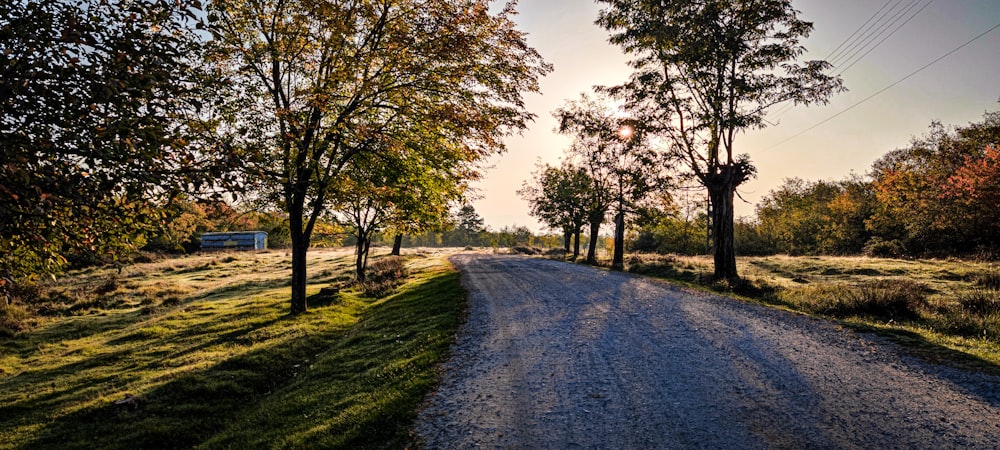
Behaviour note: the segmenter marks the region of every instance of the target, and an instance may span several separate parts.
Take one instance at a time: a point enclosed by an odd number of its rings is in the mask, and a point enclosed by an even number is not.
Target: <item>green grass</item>
[[[994,264],[959,260],[909,260],[857,257],[801,257],[779,256],[738,258],[738,269],[745,282],[737,287],[710,282],[712,262],[710,257],[689,257],[665,255],[635,255],[630,258],[630,271],[675,281],[695,287],[708,289],[776,307],[835,320],[855,329],[873,331],[892,338],[917,355],[930,359],[993,373],[1000,373],[1000,272]]]
[[[71,274],[52,285],[44,312],[31,329],[0,341],[0,448],[398,448],[410,444],[409,428],[418,405],[437,380],[436,366],[445,356],[458,325],[465,296],[456,273],[439,255],[409,257],[407,281],[382,299],[362,296],[359,288],[348,288],[335,295],[317,296],[319,289],[350,275],[350,253],[315,250],[310,252],[310,312],[297,316],[288,316],[287,256],[281,252],[190,257],[134,266],[119,275],[100,271]]]

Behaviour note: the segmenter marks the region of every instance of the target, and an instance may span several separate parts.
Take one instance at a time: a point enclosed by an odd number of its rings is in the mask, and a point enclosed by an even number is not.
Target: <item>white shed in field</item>
[[[201,251],[220,250],[263,250],[267,248],[267,233],[263,231],[239,231],[235,232],[209,232],[201,234]]]

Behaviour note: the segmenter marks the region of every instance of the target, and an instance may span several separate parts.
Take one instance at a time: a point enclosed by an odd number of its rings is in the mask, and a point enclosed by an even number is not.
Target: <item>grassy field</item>
[[[628,262],[630,271],[704,287],[782,308],[837,320],[850,327],[877,332],[891,337],[922,357],[1000,374],[1000,269],[995,264],[955,260],[906,260],[857,257],[799,257],[779,256],[738,258],[738,268],[746,283],[736,286],[708,282],[712,266],[712,258],[651,255],[634,255]]]
[[[13,336],[0,336],[0,448],[400,448],[412,444],[408,429],[416,407],[437,380],[436,364],[443,360],[459,323],[464,296],[457,274],[439,254],[419,253],[405,257],[406,275],[387,296],[377,298],[348,283],[352,263],[350,250],[315,250],[310,252],[310,313],[288,317],[289,254],[280,252],[202,255],[146,262],[121,269],[105,268],[73,272],[46,285],[28,329]],[[922,356],[1000,374],[1000,269],[991,264],[960,261],[919,261],[859,258],[777,256],[739,259],[740,270],[747,282],[737,286],[707,283],[711,258],[635,254],[628,261],[630,271],[678,281],[786,309],[831,318],[848,326],[889,335]],[[340,293],[320,293],[321,287],[342,286]],[[372,266],[391,260],[377,257]]]
[[[351,286],[336,294],[319,294],[319,289],[349,280],[352,254],[341,250],[314,250],[310,252],[310,312],[296,317],[288,316],[290,257],[284,252],[213,254],[148,262],[122,269],[94,269],[71,273],[52,284],[42,296],[42,307],[30,330],[0,339],[0,448],[372,448],[403,447],[411,441],[408,432],[415,408],[437,380],[436,365],[445,357],[458,325],[465,296],[456,273],[439,254],[405,256],[409,275],[388,296],[373,299]]]

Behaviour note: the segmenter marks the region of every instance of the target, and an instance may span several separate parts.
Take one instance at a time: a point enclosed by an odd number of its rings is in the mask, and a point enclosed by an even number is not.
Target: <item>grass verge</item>
[[[710,281],[712,260],[708,257],[688,257],[668,255],[634,255],[628,261],[630,271],[789,310],[834,320],[854,329],[873,332],[890,337],[912,353],[929,360],[1000,375],[1000,273],[993,264],[956,260],[907,260],[855,257],[799,257],[779,256],[739,258],[738,264],[743,280],[736,286]]]
[[[0,448],[399,448],[410,444],[409,428],[416,408],[437,379],[436,365],[444,359],[459,323],[465,295],[456,272],[439,256],[418,256],[408,259],[409,276],[391,294],[377,299],[363,295],[359,287],[320,297],[319,289],[349,273],[351,254],[311,251],[311,310],[304,315],[288,316],[285,257],[279,253],[158,261],[157,266],[137,267],[98,296],[117,295],[122,301],[93,303],[78,309],[61,297],[54,300],[58,313],[44,318],[31,329],[0,340]],[[72,293],[107,277],[104,273],[76,274],[78,281],[63,280],[58,288]]]

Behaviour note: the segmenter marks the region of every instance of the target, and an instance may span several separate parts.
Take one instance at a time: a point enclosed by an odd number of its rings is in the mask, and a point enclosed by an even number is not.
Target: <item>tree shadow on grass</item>
[[[1000,392],[995,389],[1000,380],[1000,365],[968,353],[952,349],[930,341],[919,333],[906,330],[877,328],[853,322],[843,324],[854,331],[871,333],[888,338],[897,344],[900,352],[946,370],[935,370],[932,375],[941,378],[961,387],[967,392],[996,407],[1000,407]]]
[[[457,274],[446,272],[420,284],[405,288],[400,294],[371,305],[358,322],[345,327],[329,327],[324,315],[344,314],[334,306],[324,307],[322,297],[314,298],[313,310],[301,316],[283,316],[211,338],[212,345],[225,344],[247,333],[284,324],[291,329],[301,329],[295,338],[278,339],[248,352],[221,361],[211,367],[182,373],[148,392],[137,392],[135,399],[116,398],[58,417],[42,426],[33,439],[20,448],[186,448],[197,446],[242,448],[271,446],[281,442],[294,446],[349,447],[385,447],[387,441],[403,447],[413,411],[435,379],[434,365],[446,352],[456,325],[461,295]],[[33,420],[43,419],[52,412],[54,398],[35,399],[6,412],[17,414],[32,412]],[[412,393],[396,395],[402,385]],[[49,414],[37,412],[37,408],[50,409]],[[100,365],[100,361],[83,364]]]
[[[343,330],[330,330],[326,332],[303,336],[234,357],[202,370],[187,371],[151,391],[137,394],[135,400],[115,404],[124,397],[109,398],[100,405],[63,416],[47,424],[38,434],[36,439],[22,448],[189,448],[197,445],[224,428],[228,418],[238,411],[250,407],[294,380],[302,364],[331,344]],[[40,408],[49,409],[64,406],[52,403],[80,402],[84,399],[71,399],[72,392],[62,391],[39,397],[11,406],[11,413],[31,413]],[[222,335],[169,356],[175,358],[211,345],[218,345],[241,335],[273,325],[277,321],[267,321],[254,326]],[[45,377],[56,377],[66,373],[65,368],[34,374],[31,381],[43,385]],[[101,357],[77,364],[81,367],[98,367],[105,362]],[[87,383],[99,383],[90,378]],[[287,317],[278,320],[295,320]]]
[[[832,317],[820,316],[824,320],[833,321],[856,331],[876,334],[895,342],[902,353],[914,357],[943,369],[935,372],[933,376],[939,377],[994,406],[1000,406],[1000,391],[995,391],[995,386],[1000,380],[1000,365],[972,354],[952,349],[930,340],[918,333],[897,328],[877,327],[847,320],[851,317]],[[734,294],[764,304],[801,312],[801,304],[783,299],[780,294],[781,288],[763,281],[741,280],[735,284],[724,285],[712,284],[704,286],[722,294]],[[688,278],[669,265],[640,267],[637,273],[674,281],[692,282]],[[756,265],[773,273],[790,278],[797,275],[793,272],[783,271],[778,265],[756,261],[751,262]],[[864,269],[848,270],[852,274],[873,275]]]

